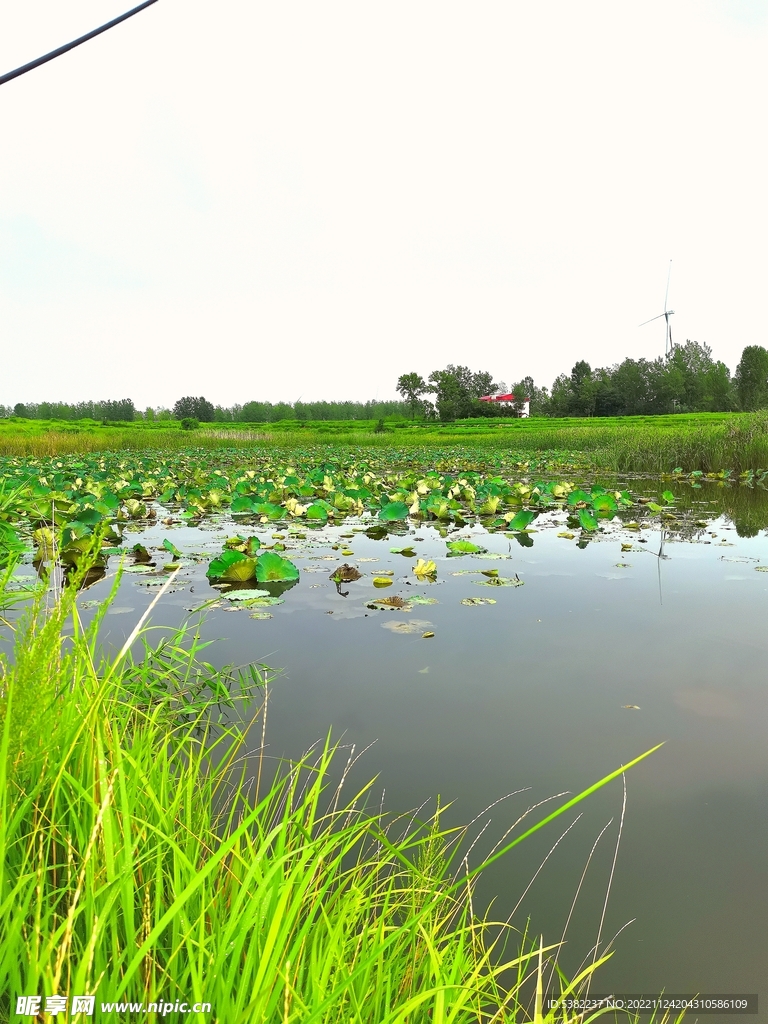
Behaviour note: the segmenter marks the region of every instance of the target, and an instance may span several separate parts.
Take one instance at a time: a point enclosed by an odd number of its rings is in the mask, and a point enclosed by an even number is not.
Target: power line
[[[0,77],[0,86],[22,75],[63,54],[131,17],[151,5],[157,2],[157,0],[146,0],[138,6],[73,41],[58,48]]]

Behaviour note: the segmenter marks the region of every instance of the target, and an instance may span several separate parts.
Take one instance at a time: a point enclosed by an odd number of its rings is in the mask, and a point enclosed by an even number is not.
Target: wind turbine
[[[673,347],[671,328],[670,317],[676,311],[668,309],[668,299],[672,260],[670,260],[667,285],[665,297],[665,309],[663,313],[640,324],[639,326],[643,326],[648,323],[664,317],[666,322],[665,349],[665,358],[671,354]]]

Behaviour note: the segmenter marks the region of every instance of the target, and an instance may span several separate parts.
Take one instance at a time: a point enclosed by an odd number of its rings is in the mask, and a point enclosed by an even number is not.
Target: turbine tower
[[[664,317],[666,323],[665,346],[665,359],[671,354],[673,347],[670,318],[676,311],[668,309],[668,299],[672,260],[670,259],[667,285],[665,297],[665,308],[663,313],[648,320],[638,326],[643,326],[648,323]]]

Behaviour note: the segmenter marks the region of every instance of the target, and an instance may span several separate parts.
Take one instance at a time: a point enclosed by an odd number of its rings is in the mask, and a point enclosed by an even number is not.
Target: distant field
[[[167,421],[103,424],[92,421],[34,421],[14,418],[0,421],[0,455],[50,455],[104,450],[171,449],[191,446],[217,448],[246,444],[286,446],[342,445],[406,447],[412,445],[477,445],[502,450],[521,459],[546,457],[549,461],[586,461],[597,467],[622,471],[669,471],[675,468],[713,472],[728,469],[738,472],[768,468],[768,411],[753,413],[706,413],[586,419],[575,418],[471,419],[448,423],[394,419],[385,421],[380,432],[373,420],[319,421],[284,420],[272,423],[207,423],[192,431],[183,430],[179,422]]]

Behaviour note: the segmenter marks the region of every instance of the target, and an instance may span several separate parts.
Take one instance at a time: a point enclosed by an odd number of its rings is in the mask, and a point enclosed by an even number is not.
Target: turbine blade
[[[672,260],[670,259],[669,263],[668,278],[666,291],[665,298],[665,312],[668,308],[668,297],[670,281]]]
[[[646,321],[640,324],[639,326],[643,326],[646,324],[662,317],[666,317],[668,313],[662,313],[657,316]]]

